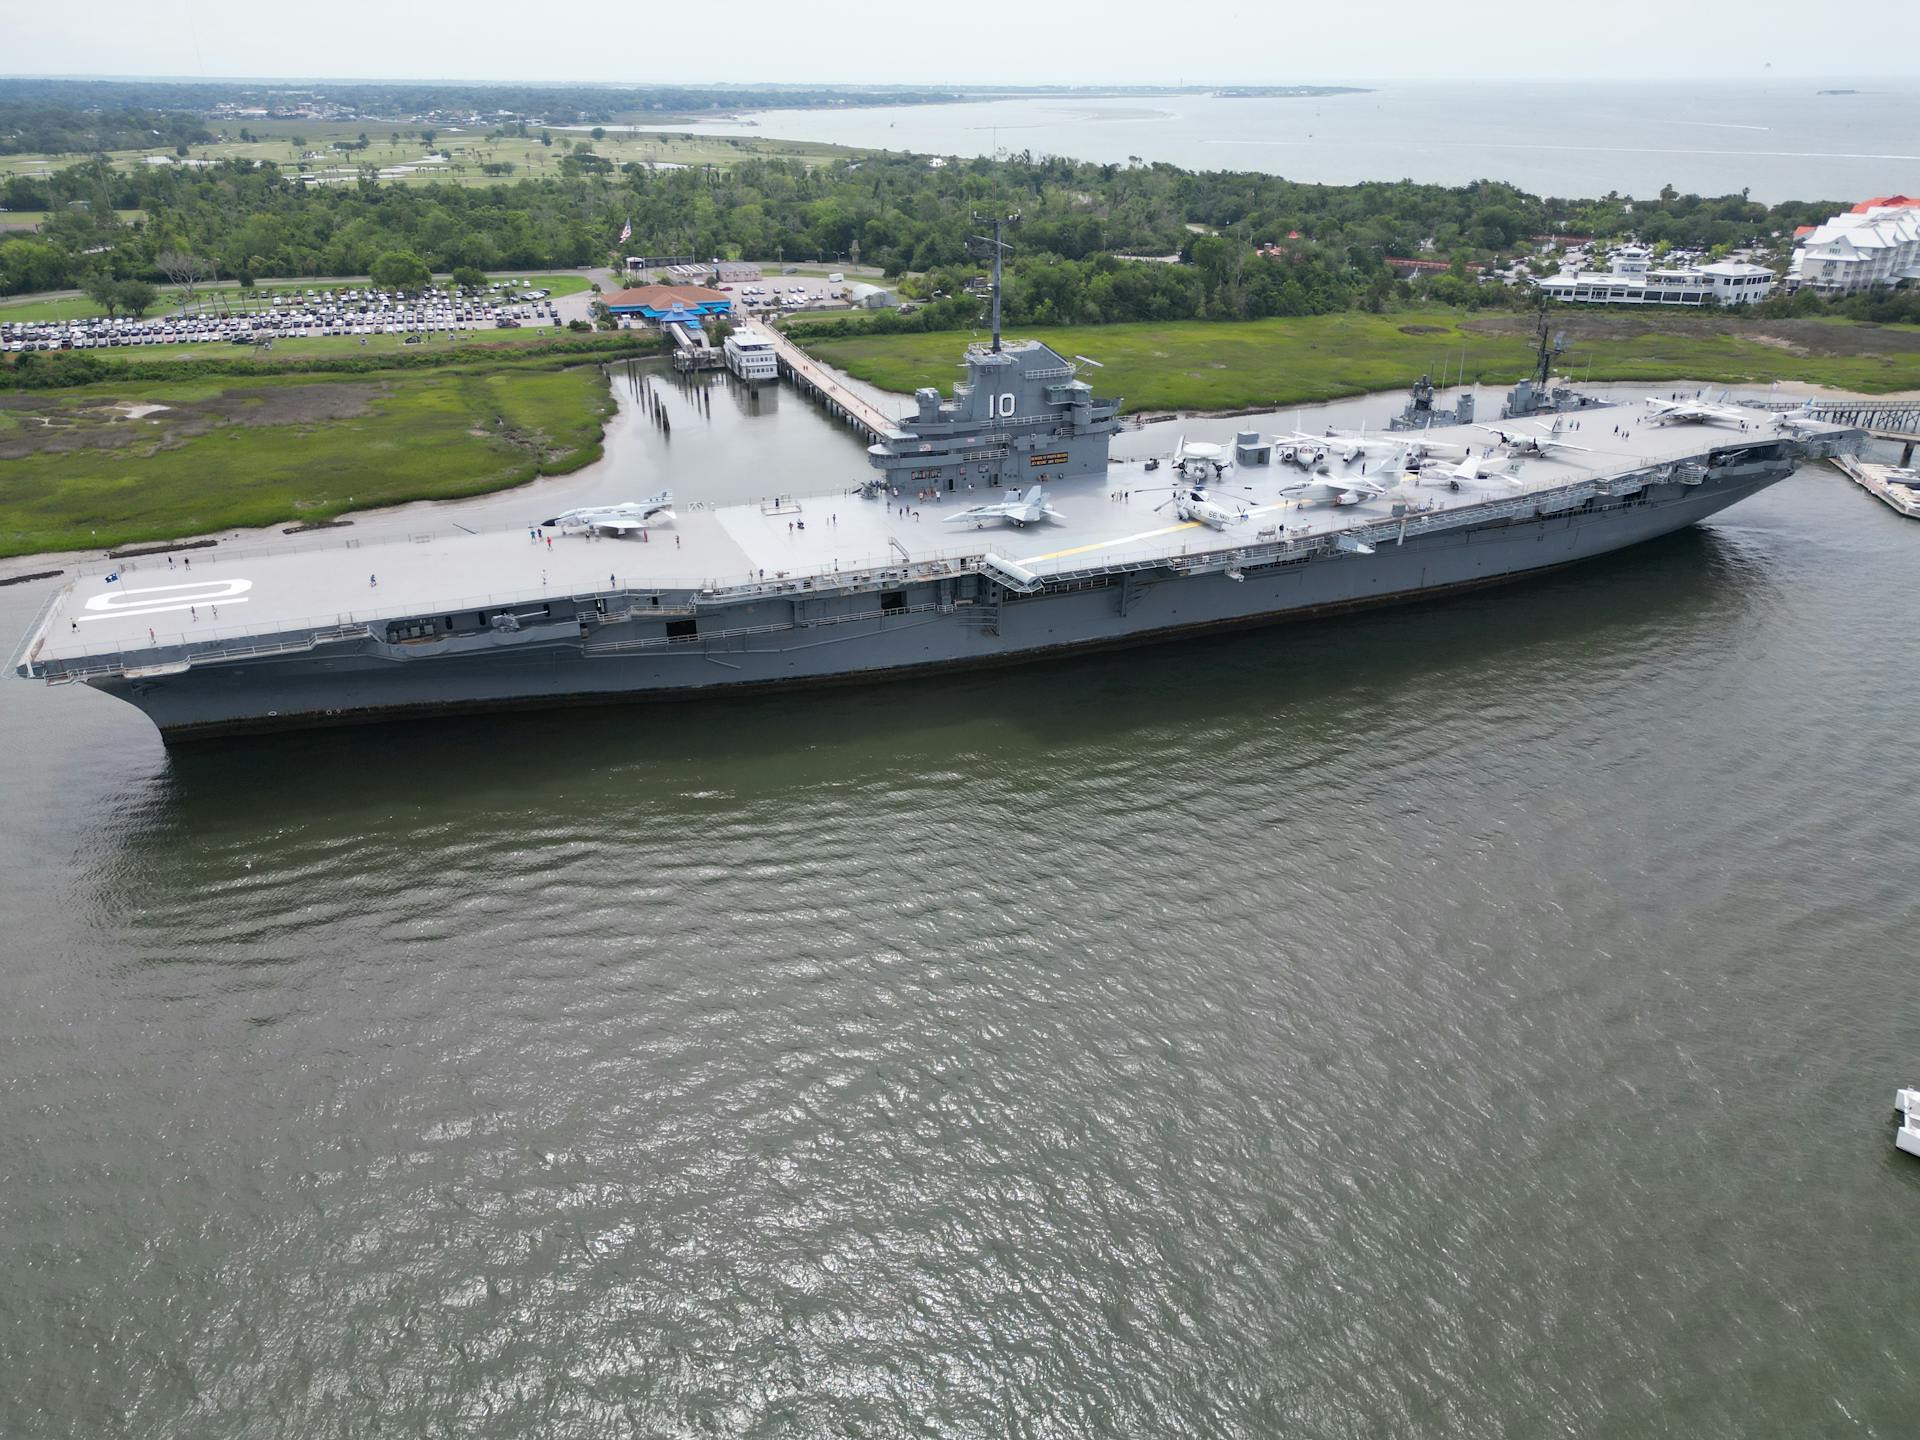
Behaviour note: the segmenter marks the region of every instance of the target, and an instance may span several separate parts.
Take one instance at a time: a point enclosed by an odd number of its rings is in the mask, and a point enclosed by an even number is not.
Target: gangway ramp
[[[684,349],[711,350],[711,342],[703,329],[692,329],[677,322],[668,322],[664,327],[678,348]]]
[[[713,347],[710,339],[702,327],[673,321],[662,321],[662,328],[675,345],[673,361],[676,368],[683,371],[705,370],[718,367],[722,361],[721,353]]]

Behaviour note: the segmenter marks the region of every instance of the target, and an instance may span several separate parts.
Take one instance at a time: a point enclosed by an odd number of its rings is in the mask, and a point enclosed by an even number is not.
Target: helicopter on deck
[[[1168,499],[1155,507],[1156,512],[1172,506],[1180,520],[1203,524],[1215,529],[1225,529],[1250,519],[1250,512],[1244,504],[1236,506],[1222,503],[1211,496],[1203,482],[1183,481],[1176,483]]]

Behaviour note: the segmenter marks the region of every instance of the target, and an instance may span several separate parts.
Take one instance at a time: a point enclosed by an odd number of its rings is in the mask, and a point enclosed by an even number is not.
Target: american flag
[[[624,244],[631,238],[632,230],[630,217],[624,225],[619,238],[620,242]]]

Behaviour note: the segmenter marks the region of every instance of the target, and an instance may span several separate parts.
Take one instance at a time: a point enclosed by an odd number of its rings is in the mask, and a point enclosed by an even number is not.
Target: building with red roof
[[[677,311],[695,317],[730,314],[732,307],[731,297],[721,291],[697,286],[677,286],[656,284],[629,288],[609,293],[603,299],[610,313],[617,315],[637,315],[652,321],[657,321]]]

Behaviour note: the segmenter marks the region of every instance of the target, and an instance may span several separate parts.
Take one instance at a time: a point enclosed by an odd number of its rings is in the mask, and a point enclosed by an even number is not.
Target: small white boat
[[[1895,1134],[1896,1148],[1920,1157],[1920,1088],[1901,1088],[1896,1091],[1895,1110],[1902,1122]]]

